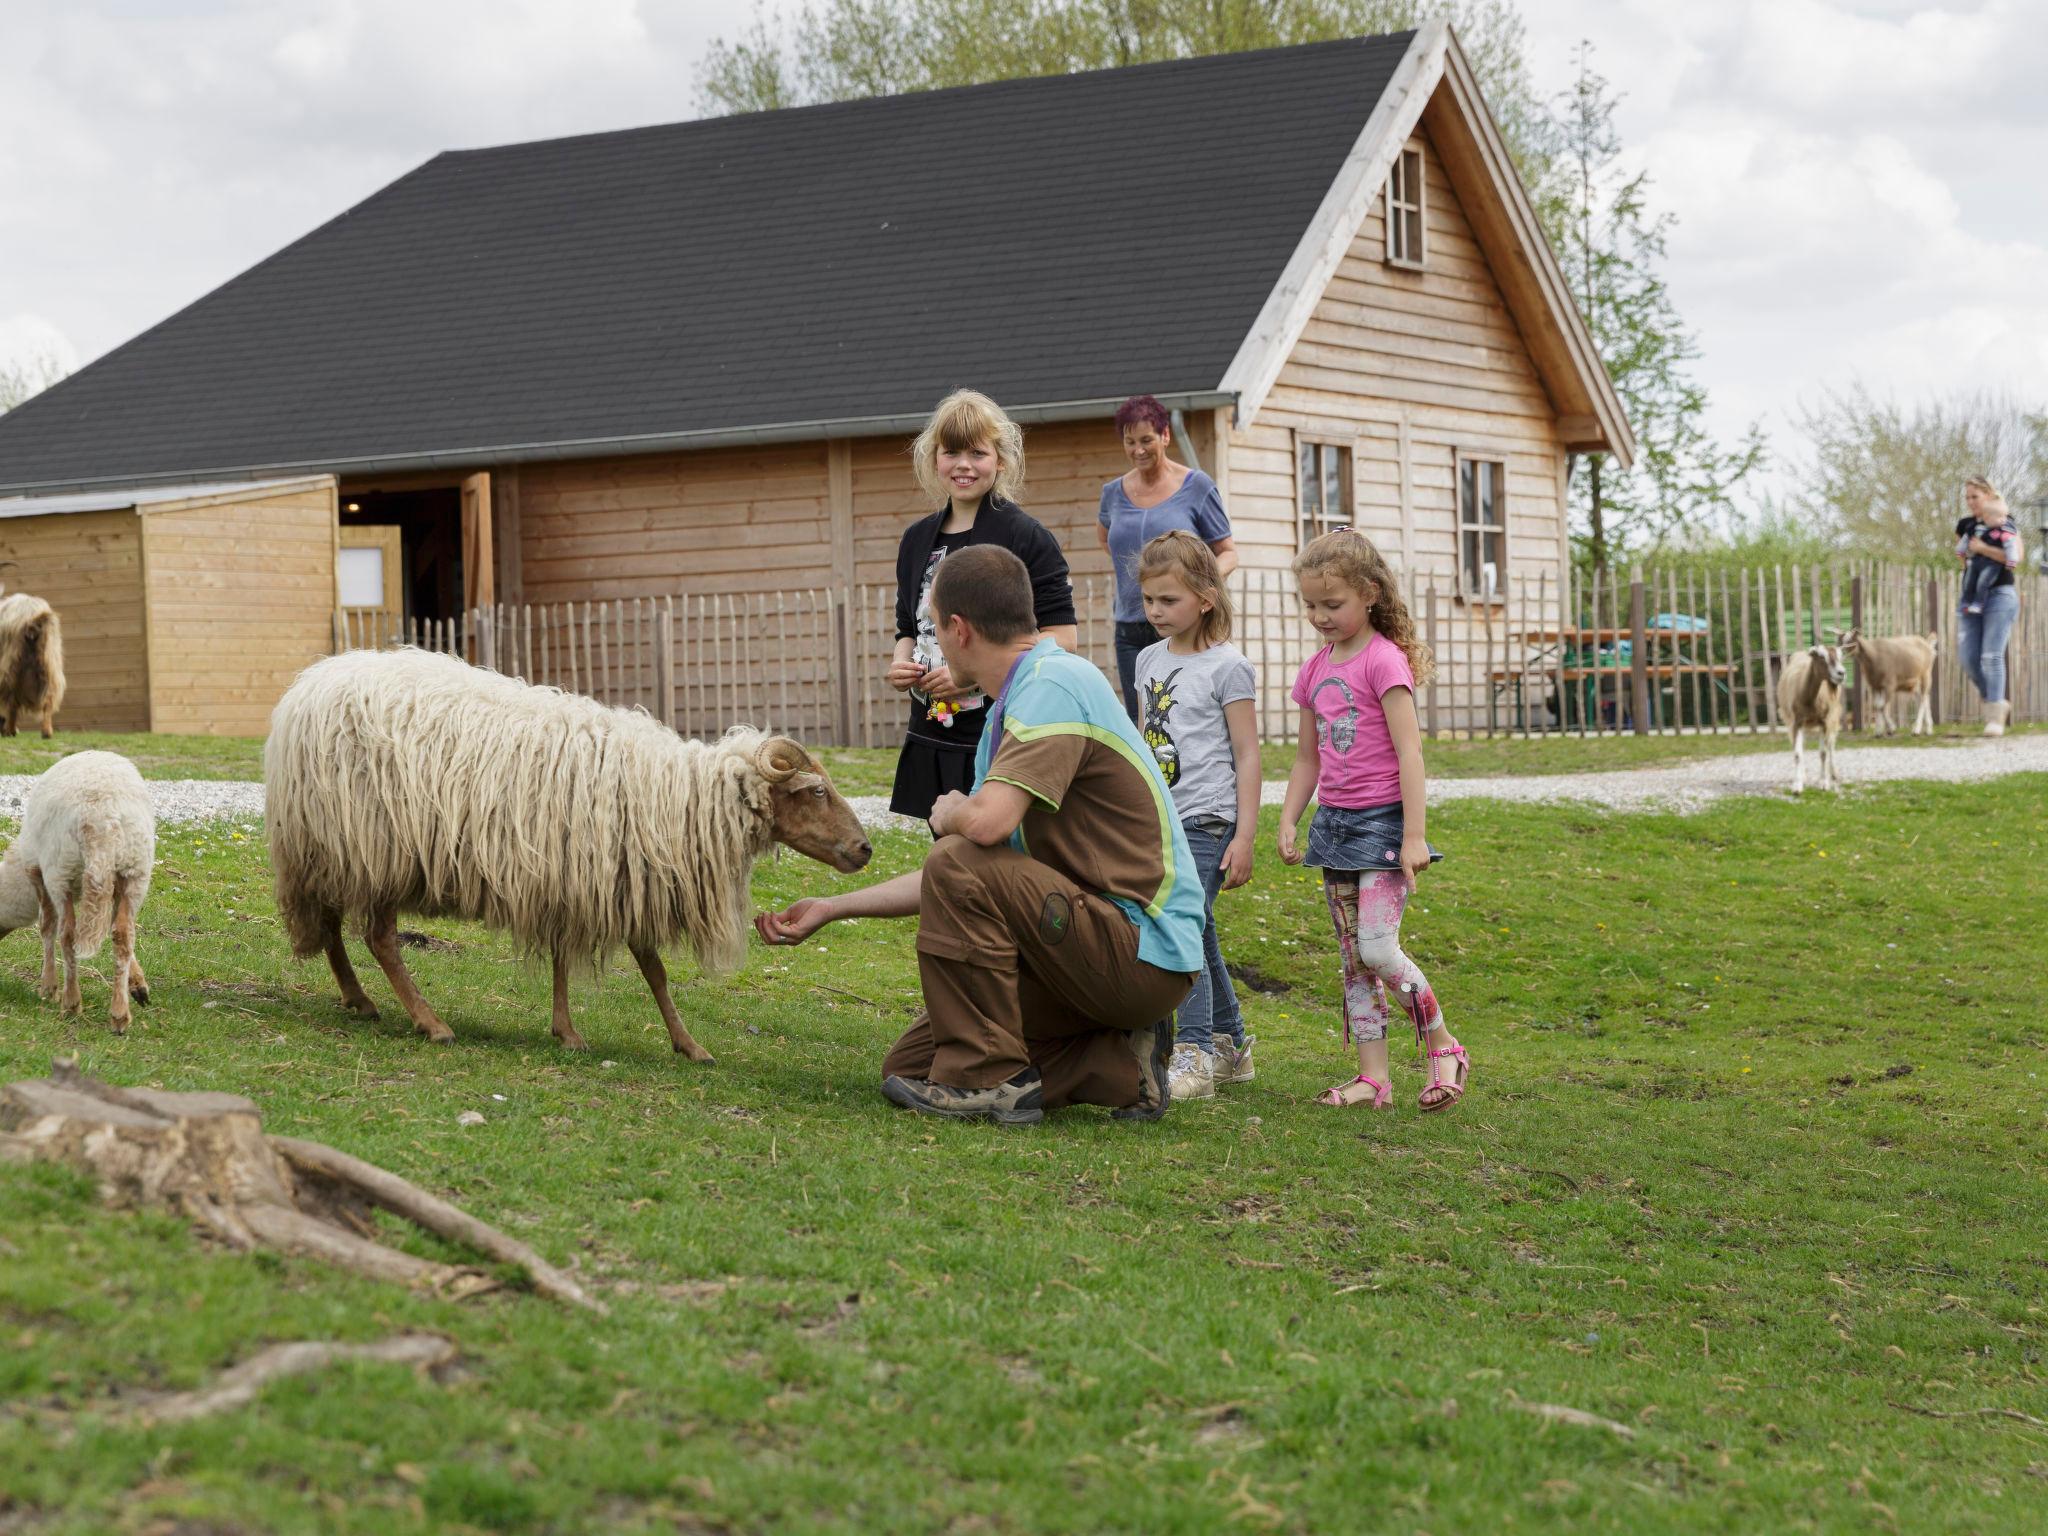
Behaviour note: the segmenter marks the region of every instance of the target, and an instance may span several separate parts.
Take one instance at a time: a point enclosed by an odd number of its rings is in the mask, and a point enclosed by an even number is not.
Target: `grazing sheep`
[[[1787,660],[1777,686],[1780,715],[1791,736],[1795,758],[1794,794],[1802,794],[1805,781],[1803,755],[1804,733],[1810,727],[1821,733],[1821,788],[1839,790],[1840,782],[1836,764],[1836,739],[1842,722],[1844,670],[1840,647],[1817,644]]]
[[[150,794],[133,765],[115,753],[88,750],[60,759],[38,778],[25,799],[21,832],[0,861],[0,936],[36,921],[43,941],[43,966],[38,992],[47,1000],[58,994],[56,951],[61,944],[64,963],[63,1008],[67,1014],[82,1010],[78,960],[92,958],[111,931],[117,963],[109,1016],[115,1033],[125,1032],[130,1019],[129,999],[148,1001],[148,980],[134,952],[135,920],[148,891],[154,861],[155,815]]]
[[[443,655],[406,650],[344,653],[306,668],[276,707],[264,755],[268,833],[278,904],[295,956],[325,952],[350,1011],[377,1015],[351,969],[342,940],[343,920],[362,926],[368,944],[419,1032],[440,1044],[454,1036],[420,994],[400,957],[395,922],[401,911],[479,920],[553,965],[553,1034],[572,1050],[586,1047],[568,1016],[567,976],[624,945],[640,965],[676,1051],[710,1062],[676,1014],[659,950],[682,939],[708,971],[732,970],[743,956],[752,865],[776,841],[850,873],[867,863],[872,850],[855,814],[796,741],[737,728],[716,744],[683,739],[650,716],[514,680]]]
[[[1877,700],[1873,722],[1888,736],[1898,729],[1893,710],[1894,699],[1912,699],[1917,705],[1910,734],[1932,734],[1931,686],[1939,639],[1938,631],[1929,630],[1925,635],[1869,638],[1853,628],[1838,634],[1842,656],[1856,659],[1860,675]]]
[[[25,713],[39,718],[43,738],[52,737],[55,716],[62,703],[65,691],[61,629],[58,616],[46,600],[22,592],[0,596],[0,735],[15,736],[18,716]]]

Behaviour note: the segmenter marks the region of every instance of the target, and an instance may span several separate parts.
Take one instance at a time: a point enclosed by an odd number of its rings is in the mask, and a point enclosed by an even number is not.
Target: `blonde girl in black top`
[[[974,544],[999,544],[1022,559],[1032,579],[1038,625],[1069,651],[1076,645],[1076,616],[1066,559],[1053,535],[1015,503],[1026,473],[1022,432],[994,401],[976,391],[961,390],[943,399],[912,447],[913,468],[921,488],[938,508],[905,530],[897,559],[896,644],[886,678],[892,688],[909,695],[909,720],[892,793],[891,810],[924,820],[941,793],[971,789],[974,759],[986,715],[986,699],[977,691],[955,689],[937,647],[929,607],[930,581],[946,554]]]

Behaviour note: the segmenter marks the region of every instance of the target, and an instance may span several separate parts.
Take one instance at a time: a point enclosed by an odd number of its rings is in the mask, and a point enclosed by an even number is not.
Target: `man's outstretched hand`
[[[755,917],[754,925],[763,942],[772,946],[798,945],[831,920],[828,900],[821,898],[803,898],[781,912],[762,912]]]

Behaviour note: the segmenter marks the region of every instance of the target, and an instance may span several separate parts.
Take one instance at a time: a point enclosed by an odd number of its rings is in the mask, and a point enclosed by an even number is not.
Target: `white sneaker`
[[[1215,1094],[1215,1057],[1191,1043],[1175,1045],[1169,1064],[1169,1097],[1174,1101],[1214,1098]]]
[[[1254,1080],[1256,1069],[1251,1055],[1257,1038],[1248,1034],[1242,1047],[1238,1046],[1227,1037],[1219,1037],[1216,1041],[1216,1054],[1214,1080],[1218,1085],[1244,1083]]]

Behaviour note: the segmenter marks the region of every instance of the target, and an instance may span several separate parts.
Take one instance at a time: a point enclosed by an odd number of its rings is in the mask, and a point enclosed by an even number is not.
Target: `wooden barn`
[[[1512,592],[1519,614],[1554,609],[1567,558],[1563,488],[1571,454],[1633,452],[1628,426],[1454,35],[1439,23],[1416,32],[443,154],[0,421],[0,498],[99,498],[0,523],[16,586],[57,591],[119,517],[170,487],[332,476],[333,636],[421,624],[512,669],[643,702],[696,730],[740,713],[843,740],[890,741],[900,727],[893,697],[879,698],[897,536],[922,511],[905,448],[934,401],[960,384],[985,389],[1028,425],[1027,507],[1060,536],[1076,575],[1087,641],[1108,658],[1108,581],[1094,526],[1100,485],[1127,467],[1108,417],[1125,396],[1149,391],[1177,414],[1182,449],[1219,481],[1242,554],[1248,625],[1276,721],[1303,645],[1281,575],[1303,538],[1340,523],[1367,529],[1433,612],[1445,650],[1489,627]],[[311,602],[279,575],[280,596],[216,633],[219,651],[300,655]],[[217,728],[171,708],[138,713],[80,674],[65,720],[144,719],[157,729]],[[115,649],[125,610],[95,602],[66,617],[70,645]],[[223,526],[209,536],[225,571],[249,531]]]

